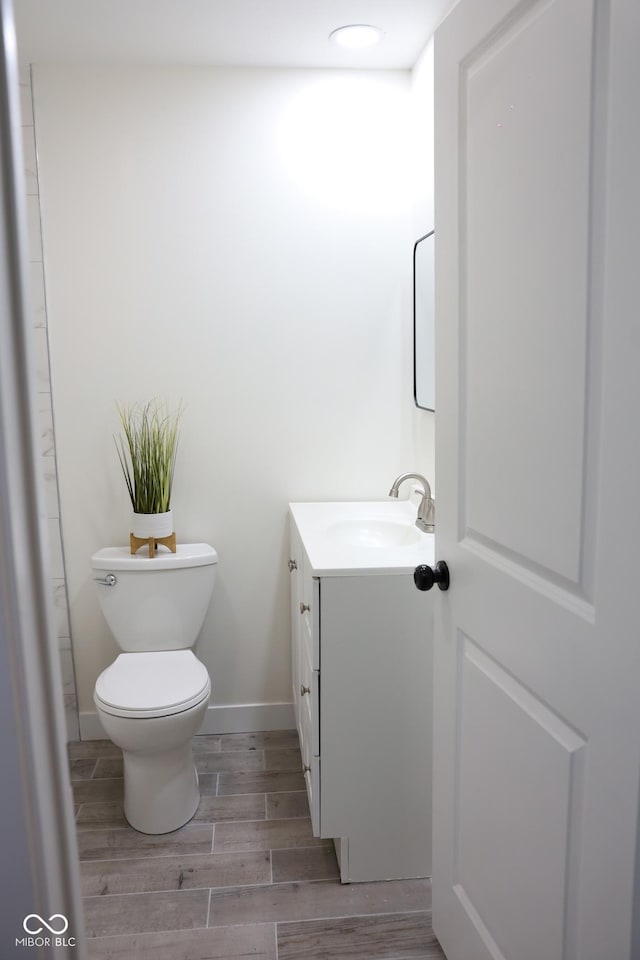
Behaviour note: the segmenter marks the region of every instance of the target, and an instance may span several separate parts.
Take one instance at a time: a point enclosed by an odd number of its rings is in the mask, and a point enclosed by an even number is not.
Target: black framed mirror
[[[413,318],[414,364],[414,400],[418,408],[435,411],[435,370],[434,337],[435,299],[434,291],[435,279],[435,231],[431,231],[416,241],[413,252]]]

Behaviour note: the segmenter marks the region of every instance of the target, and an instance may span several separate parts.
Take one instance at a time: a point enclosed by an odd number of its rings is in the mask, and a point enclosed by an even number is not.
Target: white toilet
[[[208,608],[215,580],[217,553],[209,544],[201,544],[180,544],[175,555],[161,548],[155,556],[131,555],[128,547],[102,548],[90,558],[102,612],[122,653],[97,678],[93,697],[102,726],[113,742],[122,748],[124,767],[124,813],[132,827],[146,834],[158,834],[174,831],[194,816],[200,799],[198,781],[190,741],[202,724],[212,690],[207,670],[192,652]]]

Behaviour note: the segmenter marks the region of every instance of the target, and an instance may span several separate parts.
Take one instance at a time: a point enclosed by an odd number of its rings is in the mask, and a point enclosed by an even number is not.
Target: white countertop
[[[362,502],[314,502],[289,504],[290,514],[302,541],[314,576],[334,576],[374,574],[412,574],[417,564],[434,564],[434,535],[422,532],[415,525],[417,507],[413,501],[390,499],[382,501]]]

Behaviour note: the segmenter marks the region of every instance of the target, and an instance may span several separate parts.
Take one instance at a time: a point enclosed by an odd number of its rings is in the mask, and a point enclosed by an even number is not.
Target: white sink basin
[[[409,546],[420,542],[421,534],[417,527],[408,519],[404,522],[371,518],[363,518],[334,523],[327,526],[326,532],[329,537],[334,537],[344,543],[352,546],[379,549],[383,548]]]
[[[382,501],[293,503],[289,505],[291,515],[301,537],[314,576],[332,576],[392,573],[412,573],[416,566],[423,563],[432,565],[434,561],[434,535],[420,530],[416,527],[417,503],[408,501],[391,499]]]

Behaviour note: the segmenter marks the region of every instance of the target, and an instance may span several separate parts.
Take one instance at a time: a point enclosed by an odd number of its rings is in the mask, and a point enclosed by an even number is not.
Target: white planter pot
[[[152,537],[157,539],[169,536],[173,531],[173,515],[171,509],[167,512],[154,514],[145,514],[133,513],[132,534],[139,539],[148,539]]]

